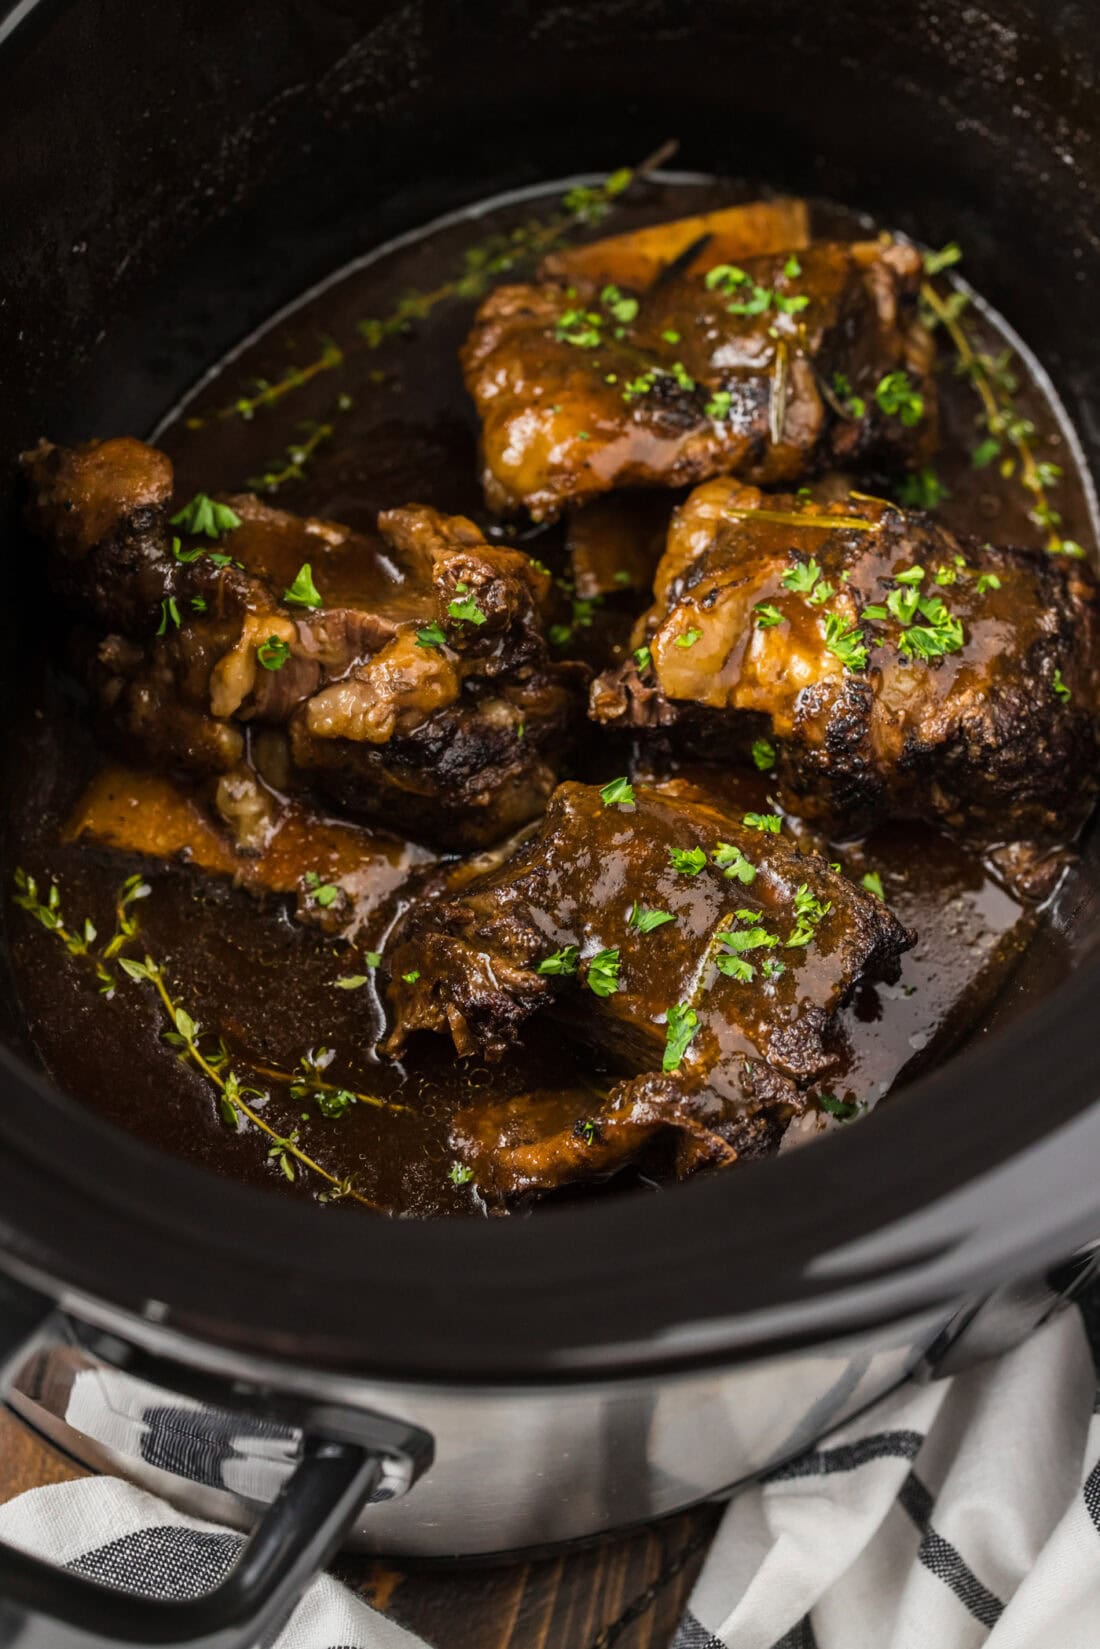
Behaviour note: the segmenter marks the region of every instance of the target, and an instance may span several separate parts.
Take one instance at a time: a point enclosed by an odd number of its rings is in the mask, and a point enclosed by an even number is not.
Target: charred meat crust
[[[415,504],[382,514],[375,537],[271,508],[249,494],[227,499],[240,524],[216,541],[171,533],[172,468],[165,455],[128,438],[69,450],[42,443],[23,460],[30,491],[26,519],[49,546],[51,575],[60,594],[85,619],[87,671],[107,730],[128,754],[158,766],[221,775],[239,767],[252,729],[282,729],[293,760],[286,772],[370,819],[451,848],[478,846],[500,839],[542,810],[575,722],[584,669],[550,661],[541,626],[549,577],[522,553],[487,544],[473,522]],[[309,563],[321,605],[294,603],[286,595],[304,563]]]
[[[760,492],[718,479],[696,490],[676,514],[656,582],[656,602],[639,627],[653,659],[643,670],[632,660],[594,683],[589,712],[604,725],[643,728],[675,726],[683,739],[714,750],[716,741],[747,759],[752,741],[763,736],[776,748],[775,782],[782,804],[803,817],[853,833],[888,815],[946,824],[983,845],[1021,840],[1050,845],[1070,841],[1095,800],[1100,749],[1100,637],[1095,576],[1083,562],[957,538],[926,515],[857,496],[836,503]],[[939,657],[908,656],[902,645],[904,628],[885,607],[897,591],[914,590],[941,601],[961,641]],[[830,612],[861,633],[868,652],[865,667],[848,667],[826,643]],[[814,588],[793,590],[782,582],[800,573]],[[839,519],[860,524],[823,529],[812,523]],[[689,648],[680,642],[693,629],[700,633]],[[917,586],[899,581],[920,571]]]
[[[677,1146],[696,1166],[698,1153],[730,1159],[750,1140],[775,1142],[787,1121],[804,1107],[808,1084],[843,1069],[846,1053],[836,1014],[860,981],[892,976],[912,938],[883,904],[835,873],[825,861],[668,788],[636,790],[632,804],[607,806],[596,788],[571,782],[555,790],[540,830],[504,864],[468,885],[461,895],[413,906],[388,957],[393,1028],[386,1049],[395,1057],[415,1030],[449,1034],[458,1053],[498,1059],[515,1043],[531,1014],[543,1009],[625,1074],[593,1111],[594,1128],[622,1154],[634,1155],[652,1134],[672,1130],[696,1142]],[[686,1007],[698,1016],[695,1032],[675,1069],[664,1070],[670,1010]],[[592,958],[612,950],[618,958],[618,989],[597,995]],[[633,907],[660,908],[675,919],[647,933],[629,919]],[[572,950],[572,969],[540,973],[540,964]],[[741,958],[740,977],[725,971],[728,956]],[[677,870],[675,855],[687,853],[694,869]],[[798,920],[808,901],[812,912],[809,931]],[[739,876],[725,874],[731,861],[742,867]],[[591,1159],[606,1166],[606,1151]]]
[[[793,483],[829,464],[882,462],[894,466],[918,461],[934,443],[936,418],[929,338],[917,315],[920,254],[903,244],[817,244],[796,254],[746,258],[727,279],[737,286],[715,287],[701,271],[655,282],[647,291],[618,293],[618,314],[633,317],[621,324],[591,281],[499,287],[484,300],[463,350],[464,375],[482,423],[483,486],[488,504],[502,514],[524,508],[538,519],[553,518],[564,508],[623,486],[686,486],[725,471],[764,484]],[[885,375],[906,372],[924,404],[916,426],[882,410],[874,393]],[[765,311],[731,313],[745,292],[773,295]],[[829,388],[835,380],[848,383],[846,404]]]

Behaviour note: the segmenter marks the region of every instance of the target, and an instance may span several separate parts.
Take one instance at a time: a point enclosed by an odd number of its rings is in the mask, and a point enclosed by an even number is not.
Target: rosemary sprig
[[[1031,443],[1035,434],[1035,424],[1020,414],[1014,404],[1016,383],[1008,365],[1008,355],[996,359],[976,348],[962,318],[966,295],[959,291],[946,299],[928,279],[921,286],[921,297],[933,324],[943,326],[956,352],[958,372],[971,380],[982,404],[982,422],[987,432],[990,458],[997,456],[1003,440],[1016,450],[1021,482],[1035,500],[1028,513],[1031,520],[1046,531],[1046,548],[1049,553],[1077,556],[1083,553],[1077,545],[1059,534],[1062,518],[1048,496],[1048,486],[1062,474],[1057,466],[1036,460]],[[1006,479],[1015,471],[1015,461],[1010,459],[1000,466]]]
[[[783,511],[726,505],[723,513],[735,519],[754,519],[786,526],[801,527],[817,530],[859,530],[869,532],[879,532],[883,523],[851,515],[821,515],[803,514],[796,511]]]

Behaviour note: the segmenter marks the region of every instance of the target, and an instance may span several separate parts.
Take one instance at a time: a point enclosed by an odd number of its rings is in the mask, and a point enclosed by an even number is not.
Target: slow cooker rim
[[[1100,961],[1084,967],[1016,1024],[947,1061],[856,1127],[766,1162],[648,1196],[637,1194],[513,1220],[381,1220],[280,1198],[169,1157],[109,1124],[0,1050],[0,1264],[137,1314],[243,1350],[424,1379],[634,1373],[764,1353],[942,1309],[1063,1258],[1093,1235],[1099,1197],[1090,1170],[1100,1138],[1096,1059],[1087,1014],[1100,981]],[[1035,1183],[1058,1186],[1058,1196],[1030,1197]]]

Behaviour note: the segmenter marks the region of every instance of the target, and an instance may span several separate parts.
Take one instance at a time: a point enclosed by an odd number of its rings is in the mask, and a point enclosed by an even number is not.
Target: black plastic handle
[[[304,1590],[338,1547],[350,1523],[375,1488],[380,1474],[379,1458],[361,1446],[336,1442],[307,1445],[303,1458],[244,1545],[238,1562],[222,1585],[198,1598],[167,1601],[147,1598],[102,1585],[13,1548],[0,1546],[0,1643],[9,1649],[113,1649],[119,1646],[184,1646],[188,1649],[257,1649],[285,1622]]]
[[[218,1587],[193,1599],[150,1599],[97,1582],[0,1543],[0,1649],[173,1649],[258,1649],[283,1625],[306,1588],[337,1550],[358,1511],[371,1498],[396,1454],[408,1463],[410,1483],[431,1461],[431,1438],[414,1427],[363,1411],[348,1415],[322,1407],[304,1412],[302,1457],[244,1544],[234,1568]],[[0,1388],[27,1347],[57,1319],[52,1300],[0,1273]],[[163,1376],[166,1391],[196,1382],[203,1395],[225,1403],[228,1393],[224,1383],[208,1393],[205,1381],[120,1343],[114,1346],[116,1364],[141,1363],[145,1376]],[[338,1435],[322,1439],[315,1434],[330,1428]]]

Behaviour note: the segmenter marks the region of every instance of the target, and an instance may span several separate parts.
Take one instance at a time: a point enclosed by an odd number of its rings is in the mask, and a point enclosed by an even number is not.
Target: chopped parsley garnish
[[[592,1145],[600,1136],[599,1126],[594,1120],[579,1120],[574,1127],[573,1132],[576,1137],[582,1139],[586,1145]]]
[[[629,925],[643,934],[647,934],[668,923],[676,921],[672,913],[656,909],[649,909],[635,902],[631,909],[628,919]]]
[[[1072,692],[1064,682],[1060,669],[1056,667],[1052,679],[1052,686],[1056,697],[1063,702],[1069,701],[1072,696]]]
[[[896,583],[905,586],[916,586],[922,584],[926,572],[922,566],[916,565],[893,575]]]
[[[760,738],[754,741],[751,748],[751,752],[754,763],[758,770],[767,771],[774,767],[776,759],[775,747],[766,739]]]
[[[707,272],[704,283],[708,291],[717,291],[729,295],[742,285],[751,284],[750,278],[746,272],[738,267],[728,264],[720,264],[713,267]]]
[[[470,1166],[454,1161],[447,1177],[455,1187],[460,1187],[470,1182],[473,1178],[473,1170]]]
[[[725,877],[739,881],[743,885],[751,885],[757,874],[756,868],[735,844],[720,842],[713,854],[714,864],[723,871]]]
[[[848,620],[840,613],[833,611],[826,613],[825,649],[838,658],[846,669],[861,670],[867,667],[868,653],[862,630],[855,626],[850,626]]]
[[[999,576],[994,573],[984,573],[979,575],[976,586],[977,595],[984,595],[988,589],[1001,589],[1001,582]]]
[[[732,394],[729,390],[720,389],[713,391],[704,408],[705,417],[717,421],[728,419],[732,403]]]
[[[428,625],[417,630],[416,635],[416,645],[421,648],[440,647],[446,645],[446,635],[442,628],[437,622],[434,621]]]
[[[818,1096],[818,1103],[821,1109],[843,1121],[848,1121],[854,1118],[859,1112],[859,1106],[851,1102],[840,1100],[830,1093],[823,1091]]]
[[[832,901],[820,901],[811,892],[807,883],[803,883],[796,890],[794,902],[795,926],[786,941],[787,948],[804,948],[814,939],[816,927],[832,908]]]
[[[844,413],[853,420],[860,420],[866,412],[866,402],[864,398],[853,393],[851,382],[847,375],[838,371],[833,374],[832,389]]]
[[[747,983],[754,979],[756,970],[753,964],[749,962],[741,956],[728,953],[716,958],[715,964],[719,972],[740,982]]]
[[[902,619],[896,611],[900,623],[907,624],[898,640],[899,651],[911,658],[921,658],[925,661],[961,650],[965,639],[961,621],[949,613],[941,597],[936,595],[919,598],[916,604],[916,612],[926,621],[923,625],[912,621],[915,616],[911,611],[909,619]],[[886,604],[894,611],[891,598],[902,592],[894,591]]]
[[[702,630],[693,626],[676,638],[675,645],[686,650],[695,645],[702,636]]]
[[[375,951],[368,951],[364,953],[363,959],[369,969],[376,969],[380,966],[382,958],[381,952]]]
[[[618,948],[609,948],[597,952],[587,963],[586,982],[589,988],[599,997],[605,998],[617,992],[619,987],[620,952]]]
[[[401,975],[402,980],[409,984],[414,984],[421,977],[420,970],[413,969]]]
[[[181,527],[185,532],[217,539],[224,533],[234,530],[241,525],[241,519],[229,506],[219,503],[201,491],[174,516],[170,518],[171,525]],[[180,556],[181,560],[190,558]]]
[[[207,608],[207,603],[204,597],[192,597],[190,603],[192,610],[198,613],[206,612]]]
[[[184,564],[192,564],[201,558],[206,552],[200,545],[187,551],[182,550],[181,541],[178,537],[173,537],[171,543],[173,557]]]
[[[870,604],[862,608],[860,615],[860,621],[886,620],[889,615],[887,608],[880,604]]]
[[[885,901],[885,895],[881,877],[877,872],[871,871],[864,874],[861,878],[861,886],[881,901]]]
[[[759,925],[752,928],[734,930],[723,934],[721,943],[731,952],[738,954],[761,948],[771,948],[778,944],[778,938]]]
[[[283,600],[287,603],[314,609],[321,608],[322,598],[314,583],[310,563],[306,562],[301,566],[292,584],[284,591]]]
[[[619,288],[614,285],[606,285],[600,293],[600,303],[609,312],[613,319],[623,325],[628,325],[636,318],[639,306],[636,299],[628,296],[624,297]]]
[[[765,976],[770,979],[775,979],[781,976],[786,970],[785,964],[776,958],[768,957],[763,960],[762,969]]]
[[[812,557],[809,561],[796,564],[783,574],[780,583],[788,590],[796,594],[810,595],[821,573],[821,567]]]
[[[168,597],[160,602],[161,617],[155,633],[158,637],[166,635],[170,622],[178,629],[181,623],[178,605],[174,597]]]
[[[771,813],[746,812],[743,817],[743,823],[746,827],[766,833],[780,834],[782,826],[782,821],[779,815]]]
[[[792,253],[785,262],[783,270],[784,275],[790,279],[795,279],[801,276],[802,272],[802,267],[796,254]]]
[[[897,488],[897,496],[900,503],[909,508],[932,511],[950,496],[950,491],[941,481],[932,466],[924,466],[919,471],[906,477]]]
[[[482,626],[487,620],[486,615],[478,604],[474,596],[466,593],[467,585],[456,583],[455,589],[459,598],[451,601],[448,605],[448,614],[452,619]]]
[[[621,805],[634,805],[635,795],[633,787],[626,777],[619,777],[609,782],[601,788],[600,795],[604,806]]]
[[[309,896],[315,904],[322,908],[328,908],[333,904],[339,895],[341,889],[334,883],[322,883],[317,871],[306,872],[305,879],[306,888]]]
[[[661,332],[661,337],[664,341],[674,345],[681,341],[681,334],[674,329],[669,328]]]
[[[678,1069],[697,1030],[699,1021],[698,1014],[689,1005],[681,1003],[669,1007],[666,1016],[666,1044],[662,1061],[662,1069],[667,1072]]]
[[[703,849],[697,847],[688,850],[676,848],[669,848],[668,852],[672,869],[681,874],[698,875],[705,867],[708,860]]]
[[[999,454],[1001,450],[1001,444],[996,438],[991,436],[978,443],[973,449],[971,455],[971,461],[973,468],[978,469],[986,468]]]
[[[646,394],[653,388],[659,374],[656,369],[651,369],[640,374],[627,382],[622,391],[622,398],[624,402],[628,403]]]
[[[574,945],[567,945],[542,960],[534,971],[541,976],[560,976],[576,974],[578,967],[578,947]]]
[[[572,308],[562,313],[556,322],[554,334],[556,340],[578,348],[591,349],[599,347],[602,341],[600,329],[604,318],[597,312]]]
[[[271,635],[256,647],[256,657],[261,666],[266,670],[273,672],[280,670],[288,662],[291,652],[289,644],[277,636]]]
[[[753,609],[755,623],[758,628],[765,629],[775,626],[783,622],[783,615],[774,605],[766,603],[757,603]]]
[[[648,646],[644,645],[634,650],[633,657],[635,662],[640,672],[645,670],[650,666],[652,659],[651,650]]]
[[[916,390],[906,371],[895,371],[884,375],[875,388],[875,398],[882,411],[888,416],[896,416],[905,428],[915,427],[922,419],[924,412],[924,397]]]
[[[356,990],[368,983],[368,974],[341,976],[334,981],[334,987],[346,991]]]

